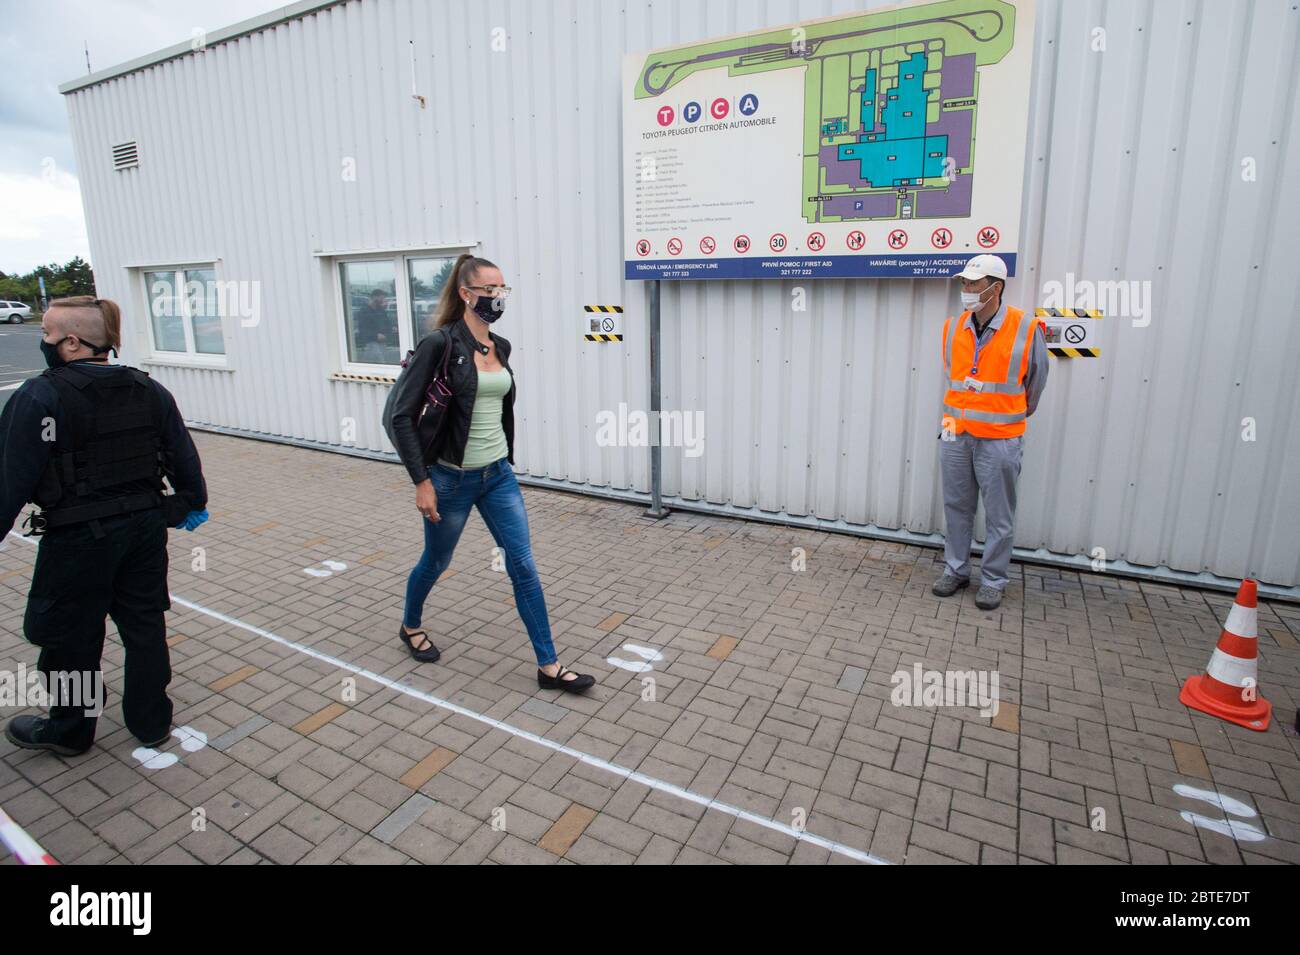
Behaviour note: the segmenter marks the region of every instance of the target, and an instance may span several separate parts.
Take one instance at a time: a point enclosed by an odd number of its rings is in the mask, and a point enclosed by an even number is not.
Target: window
[[[398,311],[394,262],[376,260],[342,263],[340,274],[342,284],[348,361],[355,363],[394,365],[399,363],[401,356],[401,338],[398,325]]]
[[[410,348],[433,330],[437,304],[455,261],[455,255],[399,254],[390,256],[338,260],[337,276],[342,308],[342,354],[345,370],[391,374]]]
[[[455,258],[427,257],[409,257],[407,261],[413,333],[413,338],[416,342],[433,331],[437,303],[455,262]]]
[[[143,272],[146,300],[149,309],[152,346],[155,353],[209,358],[226,355],[222,327],[223,293],[212,267],[196,267],[183,269],[149,270]]]

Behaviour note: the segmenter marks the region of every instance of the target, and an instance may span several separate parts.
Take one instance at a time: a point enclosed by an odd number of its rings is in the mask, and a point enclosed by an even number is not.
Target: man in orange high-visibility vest
[[[959,276],[964,312],[944,323],[942,349],[945,377],[940,459],[945,508],[945,570],[931,591],[942,598],[970,585],[969,557],[977,502],[982,494],[985,512],[986,537],[981,564],[982,581],[974,602],[983,610],[999,607],[1006,586],[1014,532],[1017,479],[1020,471],[1026,418],[1034,413],[1049,373],[1043,321],[1002,303],[1007,276],[1006,264],[996,255],[982,254],[971,258]]]

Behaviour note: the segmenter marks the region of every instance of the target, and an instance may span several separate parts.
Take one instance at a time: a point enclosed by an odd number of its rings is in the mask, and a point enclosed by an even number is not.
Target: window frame
[[[212,271],[214,283],[222,283],[217,261],[201,261],[164,265],[135,267],[144,304],[145,324],[148,346],[148,361],[157,364],[175,364],[199,367],[227,368],[229,355],[225,316],[219,316],[223,351],[219,353],[197,352],[195,344],[193,317],[185,290],[186,274],[201,270]],[[172,272],[175,294],[181,308],[182,329],[185,339],[186,351],[161,350],[156,342],[148,274]]]
[[[394,378],[401,372],[400,361],[418,342],[416,335],[416,321],[410,294],[410,264],[411,259],[444,258],[453,260],[462,253],[472,251],[474,247],[467,245],[454,245],[373,252],[339,253],[331,256],[330,267],[335,309],[335,340],[339,358],[338,365],[342,374],[387,378]],[[350,263],[388,261],[394,268],[399,348],[399,363],[387,364],[350,361],[347,317],[342,276],[343,266]]]

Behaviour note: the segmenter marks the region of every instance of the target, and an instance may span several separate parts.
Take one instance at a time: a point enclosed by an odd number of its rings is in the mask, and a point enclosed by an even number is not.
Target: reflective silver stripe
[[[1026,416],[1025,412],[1011,413],[1001,413],[977,411],[966,409],[963,416],[967,419],[991,423],[1000,423],[1011,424],[1025,420]]]
[[[1025,391],[1023,384],[1012,382],[985,382],[980,393],[1013,394],[1023,394]]]
[[[1009,384],[1013,384],[1016,391],[1023,391],[1023,387],[1019,383],[1019,369],[1024,356],[1029,334],[1035,323],[1032,318],[1022,312],[1016,333],[1016,337],[1008,367],[1005,382]]]
[[[979,393],[1015,394],[1023,394],[1025,390],[1022,384],[1016,383],[984,382]],[[966,383],[964,379],[950,379],[949,383],[951,390],[966,391]]]
[[[979,411],[971,409],[961,409],[955,408],[945,403],[943,407],[944,412],[954,417],[989,423],[1010,424],[1025,420],[1026,416],[1025,412],[1009,413],[1003,413]]]
[[[964,312],[959,316],[950,320],[949,327],[949,334],[945,343],[945,363],[951,377],[951,369],[953,349],[955,345],[956,336],[958,332],[964,324],[967,313]]]

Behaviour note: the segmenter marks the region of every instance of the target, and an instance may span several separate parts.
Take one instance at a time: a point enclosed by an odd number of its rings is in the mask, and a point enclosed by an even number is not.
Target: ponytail
[[[120,309],[116,302],[109,300],[99,300],[100,308],[104,320],[106,335],[106,345],[116,351],[121,349],[121,337],[120,326],[121,322]]]
[[[462,319],[464,315],[465,303],[459,295],[459,288],[473,284],[474,278],[480,269],[497,267],[492,262],[469,253],[463,253],[456,260],[451,269],[443,288],[436,310],[435,328],[440,328]]]

